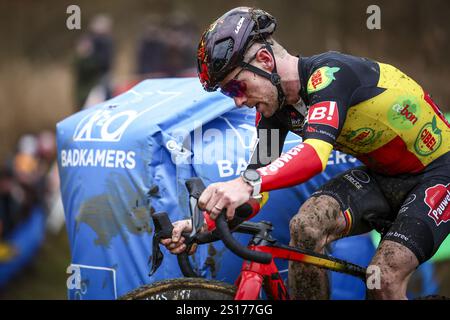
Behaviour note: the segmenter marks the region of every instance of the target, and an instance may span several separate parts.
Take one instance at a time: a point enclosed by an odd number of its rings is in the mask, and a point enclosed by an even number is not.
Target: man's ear
[[[274,67],[274,59],[273,57],[267,49],[263,48],[259,50],[256,55],[256,61],[263,65],[263,68],[267,71],[271,73]]]

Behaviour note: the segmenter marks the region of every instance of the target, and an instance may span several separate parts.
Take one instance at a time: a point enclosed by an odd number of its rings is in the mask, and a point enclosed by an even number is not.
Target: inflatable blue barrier
[[[58,163],[61,182],[61,190],[72,257],[72,261],[67,270],[69,299],[115,299],[139,286],[159,280],[182,276],[175,257],[163,248],[165,256],[162,266],[150,278],[148,262],[151,251],[153,228],[150,213],[165,211],[173,221],[189,217],[187,191],[183,183],[192,176],[202,177],[205,184],[232,179],[245,169],[256,139],[254,110],[246,108],[236,109],[232,100],[219,93],[205,93],[196,79],[179,79],[156,79],[144,81],[125,93],[94,107],[75,114],[57,124]],[[304,184],[295,187],[271,192],[268,203],[253,220],[271,220],[275,226],[274,237],[285,243],[289,242],[289,222],[300,206],[320,185],[339,172],[359,165],[355,158],[333,151],[326,170]],[[240,270],[242,260],[231,253],[220,242],[198,247],[194,263],[204,276],[233,283]],[[289,133],[283,150],[291,148],[302,140],[297,136]],[[278,265],[284,277],[287,273],[287,263],[281,261]],[[238,239],[245,243],[248,238],[242,235]]]
[[[412,292],[408,291],[407,294],[408,299],[414,299],[416,298],[439,294],[439,285],[434,273],[435,271],[434,263],[429,260],[419,266],[414,275],[418,278],[420,284],[420,288],[418,292]]]
[[[45,224],[46,220],[45,213],[42,207],[37,206],[32,209],[29,217],[17,226],[13,230],[4,241],[13,251],[10,259],[6,261],[0,262],[0,289],[4,288],[6,284],[26,266],[33,258],[42,244],[45,237]]]

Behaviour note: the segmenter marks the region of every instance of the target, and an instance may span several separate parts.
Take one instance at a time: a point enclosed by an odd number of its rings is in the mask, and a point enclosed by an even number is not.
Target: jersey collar
[[[307,75],[307,68],[306,64],[307,62],[307,58],[305,57],[301,57],[299,54],[298,66],[298,70],[300,82],[300,86],[299,95],[306,105],[309,105],[308,95],[306,90],[307,86],[307,80],[308,82]]]

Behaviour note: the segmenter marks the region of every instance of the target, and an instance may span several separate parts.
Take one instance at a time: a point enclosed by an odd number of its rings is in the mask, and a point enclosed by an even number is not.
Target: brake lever
[[[155,226],[155,230],[152,242],[152,254],[149,258],[148,264],[152,267],[148,275],[151,276],[156,272],[161,265],[164,259],[164,255],[160,247],[160,240],[162,239],[171,238],[173,229],[173,226],[166,212],[162,212],[158,213],[154,213],[152,216],[153,221]],[[186,247],[186,254],[191,250],[192,246],[195,242],[196,238],[190,236],[188,232],[183,232],[182,235],[186,239],[185,243]]]
[[[191,216],[191,220],[192,232],[190,233],[190,237],[194,238],[200,231],[202,228],[204,224],[204,218],[202,213],[197,204],[198,204],[198,199],[190,195],[189,200],[189,204]]]

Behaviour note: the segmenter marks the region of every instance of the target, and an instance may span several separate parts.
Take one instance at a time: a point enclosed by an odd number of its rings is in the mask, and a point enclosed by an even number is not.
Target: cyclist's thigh
[[[322,195],[327,195],[333,197],[338,203],[346,221],[346,228],[342,236],[346,236],[355,235],[367,232],[374,228],[367,221],[367,216],[381,217],[387,219],[391,213],[390,207],[388,203],[371,173],[365,166],[362,166],[348,170],[329,181],[312,194],[312,197],[318,197]]]
[[[405,246],[415,254],[420,264],[432,257],[450,232],[450,154],[445,158],[438,159],[441,165],[432,165],[432,168],[428,168],[424,174],[421,182],[412,190],[400,209],[396,220],[383,239],[397,242]]]

